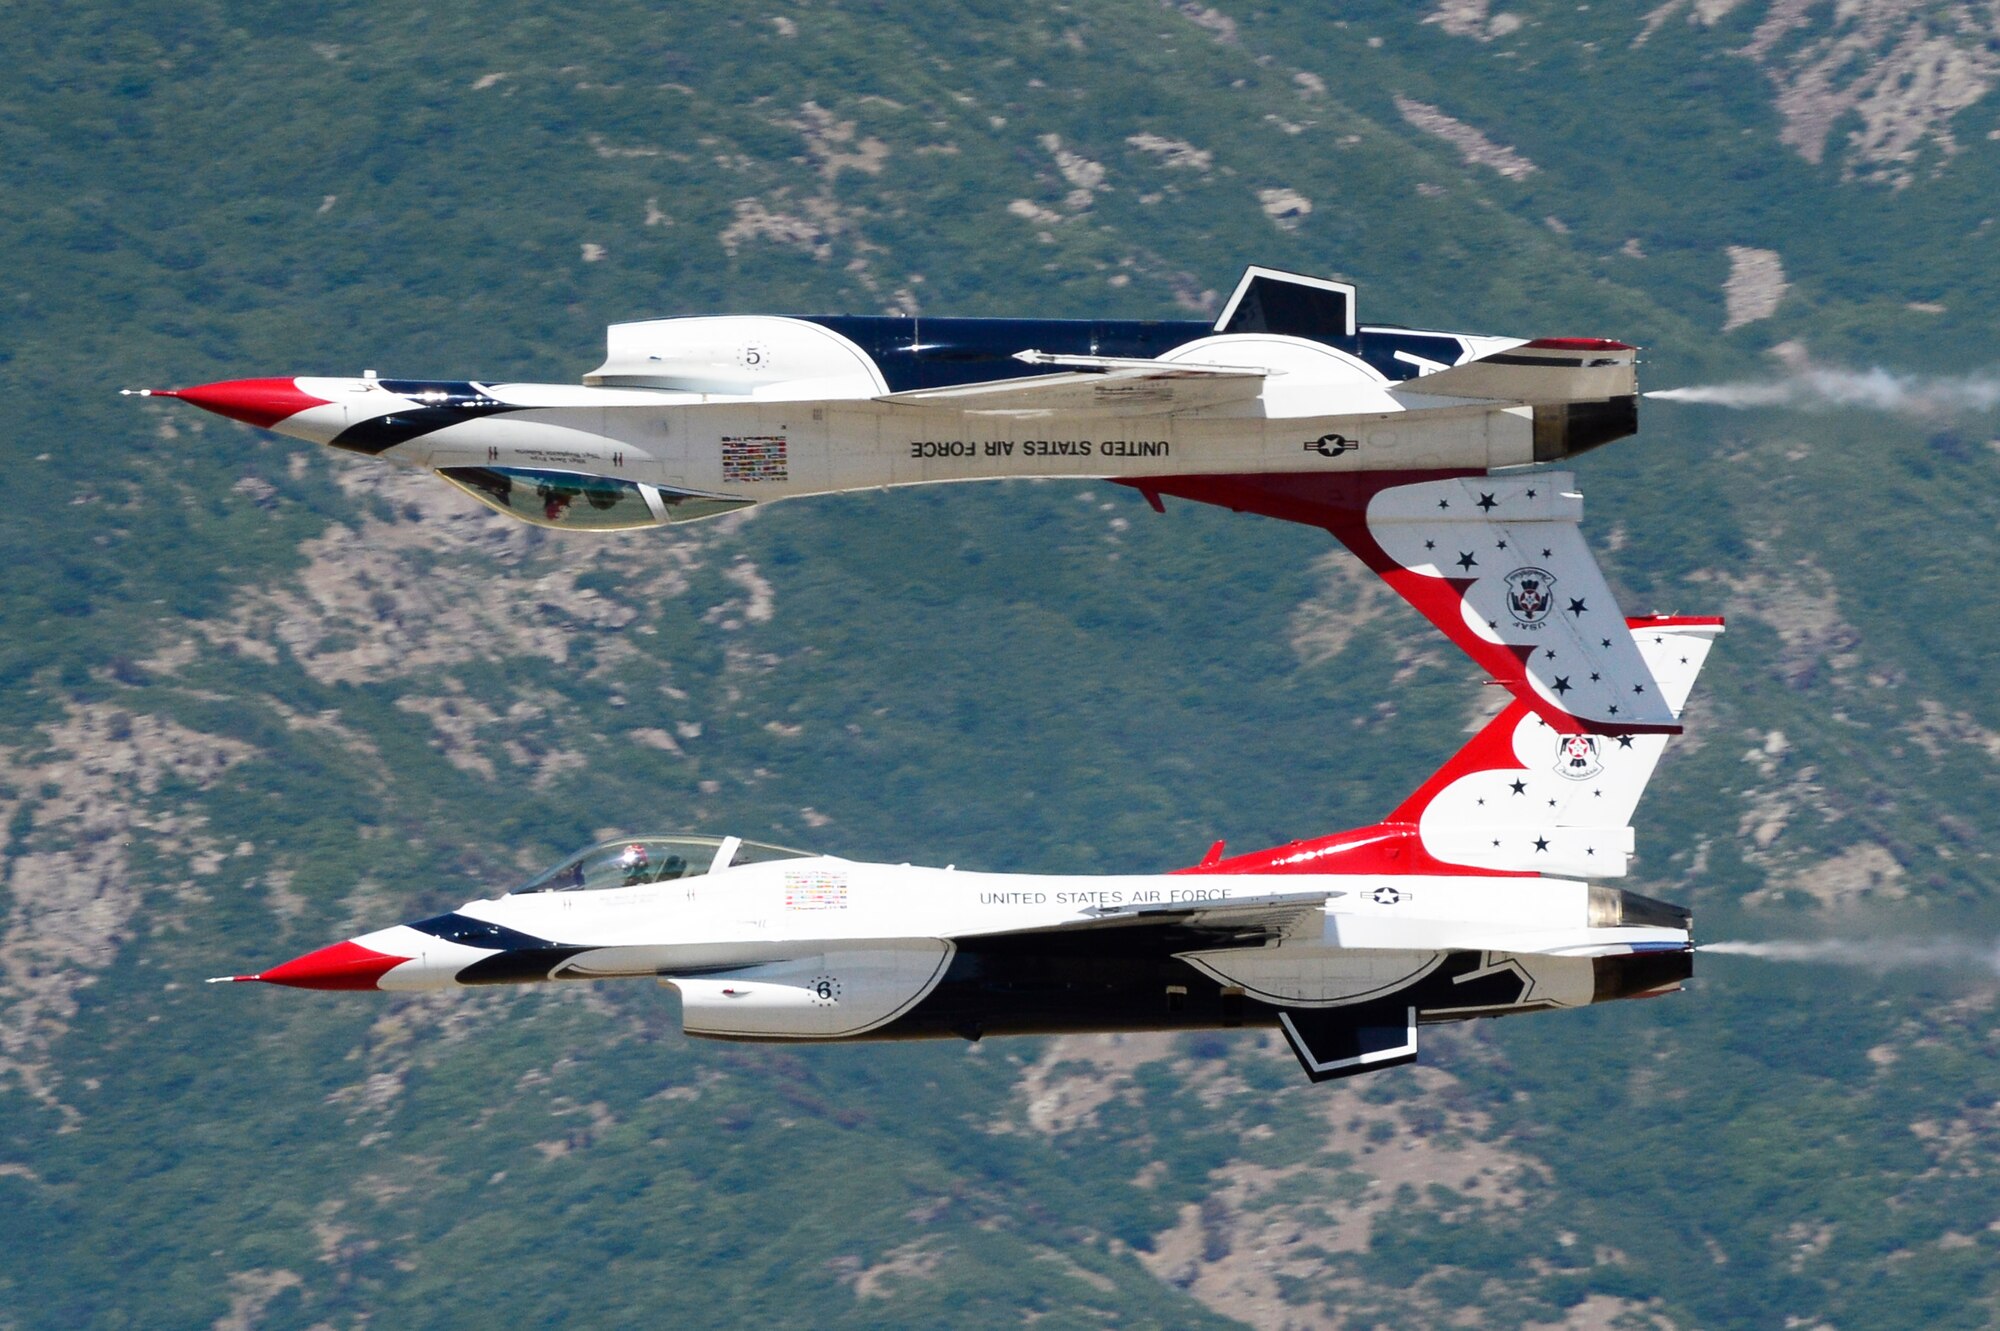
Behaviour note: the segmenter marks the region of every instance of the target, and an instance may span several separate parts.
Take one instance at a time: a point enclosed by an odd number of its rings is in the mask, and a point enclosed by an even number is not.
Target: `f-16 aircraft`
[[[575,854],[509,894],[335,944],[255,974],[217,978],[319,989],[406,991],[489,984],[650,976],[679,991],[689,1035],[746,1040],[847,1040],[1276,1026],[1315,1082],[1414,1061],[1420,1025],[1671,993],[1692,973],[1691,914],[1682,908],[1583,879],[1624,874],[1634,842],[1630,819],[1668,737],[1560,732],[1516,699],[1379,825],[1227,858],[1219,841],[1200,863],[1166,874],[1128,876],[1009,875],[858,862],[724,837],[625,835]],[[1670,715],[1678,715],[1722,621],[1661,616],[1619,629],[1661,684]]]
[[[1621,625],[1624,619],[1578,531],[1582,508],[1567,473],[1506,473],[1573,456],[1636,430],[1635,348],[1598,338],[1502,338],[1358,324],[1352,284],[1250,267],[1215,322],[888,317],[688,317],[612,325],[606,361],[576,385],[327,377],[261,378],[149,391],[293,437],[435,473],[502,514],[548,528],[601,531],[708,517],[772,499],[938,482],[1011,477],[1104,478],[1135,488],[1161,510],[1168,495],[1326,528],[1548,723],[1605,735],[1673,732],[1673,716]]]

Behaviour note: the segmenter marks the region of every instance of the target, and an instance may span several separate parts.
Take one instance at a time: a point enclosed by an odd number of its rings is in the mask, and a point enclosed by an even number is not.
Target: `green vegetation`
[[[627,1325],[1206,1326],[1261,1314],[1227,1290],[1268,1266],[1270,1304],[1356,1326],[1440,1322],[1472,1303],[1493,1327],[1558,1322],[1583,1305],[1690,1327],[1991,1325],[2000,1212],[1991,981],[1778,967],[1716,956],[1678,999],[1428,1034],[1425,1069],[1316,1090],[1281,1051],[1226,1033],[1124,1053],[1034,1041],[789,1050],[686,1042],[667,994],[642,984],[399,1001],[197,983],[499,889],[604,828],[685,826],[876,858],[1006,869],[1145,870],[1377,818],[1459,741],[1478,680],[1411,612],[1389,606],[1334,651],[1299,642],[1302,607],[1359,608],[1315,533],[1090,485],[1014,484],[806,501],[672,532],[572,541],[514,529],[458,499],[115,388],[319,369],[573,380],[618,318],[724,310],[1185,315],[1252,261],[1354,277],[1365,318],[1528,334],[1603,332],[1646,343],[1649,385],[1756,376],[1782,340],[1827,361],[1942,373],[1990,364],[1992,100],[1915,143],[1902,189],[1846,154],[1850,107],[1816,165],[1783,144],[1770,74],[1741,54],[1769,7],[1741,5],[1709,29],[1673,15],[1641,45],[1627,9],[1521,2],[1521,25],[1482,42],[1397,4],[982,5],[889,13],[866,5],[334,8],[142,3],[0,11],[13,76],[0,98],[10,189],[0,193],[0,450],[22,495],[0,527],[0,686],[12,725],[0,742],[0,1327]],[[1995,421],[1723,412],[1658,403],[1642,436],[1582,460],[1591,531],[1628,608],[1732,614],[1691,722],[1642,815],[1638,889],[1692,905],[1706,937],[1880,926],[1983,939],[1999,916],[1990,837],[1997,794]],[[1729,245],[1777,250],[1792,286],[1772,316],[1722,335]],[[1411,124],[1399,97],[1476,127],[1538,168],[1508,179]],[[1312,207],[1274,221],[1259,193],[1284,189]],[[1047,1087],[1104,1091],[1071,1119]]]

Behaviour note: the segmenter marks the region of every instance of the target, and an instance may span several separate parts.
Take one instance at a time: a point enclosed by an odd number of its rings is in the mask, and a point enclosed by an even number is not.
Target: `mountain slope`
[[[1461,660],[1312,532],[1080,484],[1008,484],[807,501],[676,531],[577,542],[510,527],[447,490],[110,389],[299,370],[574,379],[617,318],[721,310],[1172,315],[1210,309],[1247,261],[1354,277],[1365,319],[1644,341],[1648,386],[1762,374],[1773,345],[1906,370],[1982,369],[1991,272],[1989,100],[1929,103],[1914,139],[1879,130],[1868,99],[1941,32],[1976,67],[1981,33],[1907,6],[1665,5],[1647,17],[1611,9],[1126,3],[895,14],[857,5],[417,11],[213,5],[0,13],[19,75],[0,95],[16,186],[1,196],[0,382],[14,504],[0,543],[18,573],[1,599],[0,879],[0,1326],[297,1326],[635,1323],[1365,1325],[1476,1315],[1490,1325],[1984,1325],[1994,1309],[1992,977],[1782,968],[1716,956],[1677,1000],[1438,1033],[1419,1068],[1322,1089],[1256,1035],[787,1050],[690,1044],[652,986],[382,1001],[196,983],[505,887],[605,828],[723,830],[854,855],[1004,869],[1139,870],[1375,819],[1432,767],[1487,700]],[[1999,510],[1991,420],[1735,413],[1651,403],[1642,435],[1582,461],[1591,532],[1627,607],[1732,615],[1689,724],[1641,816],[1639,889],[1693,905],[1706,937],[1872,929],[1992,937],[1996,601],[1982,582]],[[1780,102],[1842,50],[1820,156]],[[1784,289],[1730,310],[1731,248],[1776,255]]]

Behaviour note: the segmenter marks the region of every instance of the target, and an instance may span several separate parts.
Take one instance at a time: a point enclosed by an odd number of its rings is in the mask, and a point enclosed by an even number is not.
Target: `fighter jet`
[[[891,317],[687,317],[612,325],[606,361],[574,385],[379,378],[256,378],[149,391],[290,436],[436,474],[501,513],[542,527],[596,532],[698,519],[785,497],[1008,476],[1102,478],[1135,488],[1161,512],[1168,495],[1326,528],[1548,723],[1605,735],[1672,732],[1673,718],[1622,627],[1623,617],[1578,531],[1582,507],[1567,473],[1519,470],[1569,457],[1636,431],[1635,348],[1600,338],[1503,338],[1358,324],[1352,284],[1250,267],[1215,322]]]
[[[254,974],[217,978],[315,989],[409,991],[493,984],[649,976],[678,991],[688,1035],[739,1040],[851,1040],[1276,1026],[1314,1082],[1414,1062],[1420,1025],[1672,993],[1692,972],[1692,915],[1680,907],[1585,880],[1623,875],[1634,843],[1630,818],[1669,739],[1661,734],[1610,736],[1556,730],[1516,699],[1380,824],[1229,858],[1219,841],[1198,864],[1164,874],[1117,876],[999,874],[859,862],[725,837],[628,835],[579,851],[514,891],[414,923],[363,934]],[[1678,714],[1722,624],[1719,619],[1656,617],[1621,627]]]

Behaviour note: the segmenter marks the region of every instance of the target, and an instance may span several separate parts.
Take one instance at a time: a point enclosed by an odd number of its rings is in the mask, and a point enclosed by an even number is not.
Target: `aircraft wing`
[[[1402,483],[1395,473],[1185,476],[1128,482],[1151,498],[1171,494],[1326,528],[1480,665],[1561,733],[1679,734],[1679,723],[1627,628],[1625,618],[1579,530],[1582,506],[1570,473],[1547,472],[1505,476],[1478,475]]]
[[[1158,932],[1167,931],[1172,946],[1214,948],[1275,946],[1290,939],[1320,933],[1328,901],[1344,892],[1310,891],[1216,900],[1091,907],[1081,920],[1028,929],[1003,930],[984,935],[962,934],[954,938],[984,941],[1000,938],[1035,938],[1045,942],[1053,935],[1073,935],[1087,940],[1092,947],[1116,947],[1112,939],[1128,931],[1144,930],[1148,949],[1159,947]]]
[[[1189,410],[1259,396],[1267,376],[1261,371],[1242,368],[1168,363],[1141,359],[1052,355],[1026,350],[1015,357],[1027,363],[1065,367],[1055,373],[961,385],[911,390],[877,396],[874,401],[889,405],[955,411],[965,414],[1030,417],[1056,413],[1091,413],[1149,415]]]

